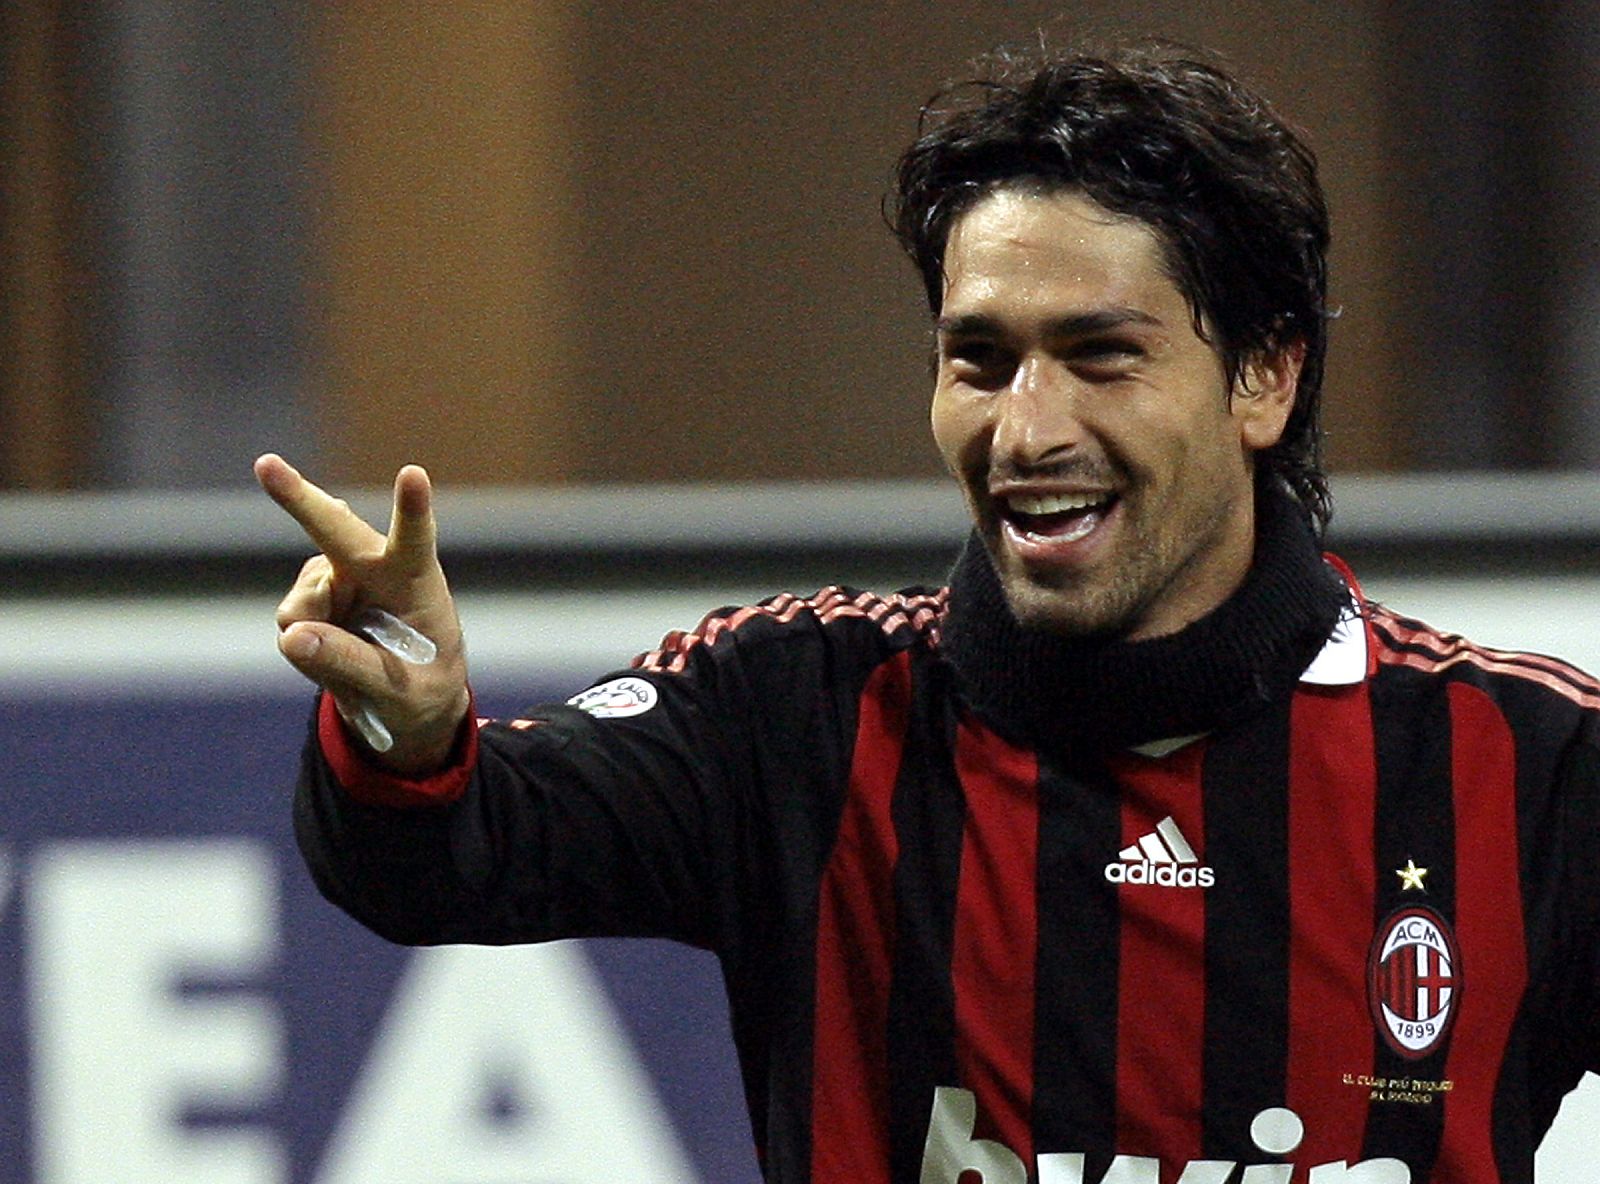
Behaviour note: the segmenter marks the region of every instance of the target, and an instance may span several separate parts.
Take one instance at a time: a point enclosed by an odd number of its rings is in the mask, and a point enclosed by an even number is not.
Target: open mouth
[[[1061,543],[1073,542],[1088,536],[1103,522],[1118,500],[1115,494],[1108,491],[1074,494],[1012,495],[1002,499],[1003,516],[1015,531],[1035,539]]]

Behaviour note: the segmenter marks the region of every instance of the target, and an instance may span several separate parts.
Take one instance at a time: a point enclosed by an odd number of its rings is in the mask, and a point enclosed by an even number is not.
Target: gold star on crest
[[[1408,857],[1406,867],[1395,870],[1401,881],[1401,891],[1413,890],[1426,891],[1423,881],[1430,869],[1417,867],[1412,859]]]

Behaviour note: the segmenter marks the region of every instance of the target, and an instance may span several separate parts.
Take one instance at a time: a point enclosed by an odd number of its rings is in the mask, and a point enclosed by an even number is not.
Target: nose
[[[1086,433],[1076,380],[1052,358],[1028,355],[1017,368],[995,405],[996,422],[992,439],[993,460],[1019,467],[1029,467],[1064,458],[1083,444]]]

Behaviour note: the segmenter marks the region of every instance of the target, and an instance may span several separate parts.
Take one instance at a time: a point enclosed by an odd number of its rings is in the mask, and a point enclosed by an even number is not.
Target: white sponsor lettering
[[[557,944],[495,948],[456,946],[417,950],[330,1146],[318,1184],[435,1184],[443,1180],[470,1180],[477,1184],[524,1184],[532,1179],[577,1184],[692,1184],[696,1179],[644,1074],[603,1001],[604,991],[575,946]]]
[[[285,1178],[284,1155],[270,1131],[239,1124],[209,1129],[183,1126],[186,1109],[257,1107],[280,1093],[285,1071],[284,1036],[277,1008],[261,996],[234,990],[208,997],[180,997],[181,980],[234,980],[259,973],[276,959],[276,872],[267,849],[247,840],[196,843],[169,841],[74,842],[45,848],[31,864],[27,891],[28,981],[33,1037],[36,1168],[38,1184],[114,1180],[121,1184],[275,1184]]]
[[[1309,1184],[1410,1184],[1411,1176],[1409,1167],[1401,1161],[1390,1158],[1380,1158],[1348,1165],[1344,1160],[1315,1166],[1310,1169]]]
[[[1258,1113],[1251,1123],[1250,1134],[1253,1144],[1262,1151],[1270,1154],[1283,1155],[1289,1154],[1298,1148],[1304,1137],[1304,1124],[1295,1112],[1286,1108],[1277,1107],[1266,1109]]]
[[[1108,1167],[1099,1184],[1160,1184],[1160,1163],[1153,1157],[1117,1156]],[[1038,1157],[1039,1184],[1083,1184],[1085,1156],[1081,1153],[1048,1153]],[[1189,1161],[1176,1184],[1226,1184],[1236,1165],[1230,1161],[1205,1161]]]
[[[967,1089],[936,1087],[919,1184],[1025,1184],[1027,1171],[1017,1154],[996,1141],[972,1139],[977,1113],[976,1096]],[[1400,1160],[1381,1158],[1350,1164],[1341,1160],[1310,1167],[1307,1184],[1411,1184],[1410,1169]],[[1253,1144],[1266,1154],[1285,1155],[1296,1149],[1304,1137],[1304,1125],[1294,1112],[1280,1107],[1261,1111],[1252,1122],[1250,1131]],[[1116,1155],[1098,1184],[1161,1184],[1161,1161],[1147,1156]],[[1084,1152],[1050,1152],[1037,1156],[1038,1184],[1086,1184]],[[1177,1184],[1225,1184],[1239,1165],[1235,1161],[1191,1160],[1183,1165]],[[1250,1164],[1243,1169],[1241,1184],[1292,1184],[1292,1164]]]
[[[619,718],[640,715],[654,707],[658,699],[658,692],[651,682],[640,677],[627,676],[614,679],[581,692],[568,700],[567,704],[599,718]]]
[[[1293,1165],[1281,1164],[1257,1164],[1248,1166],[1244,1169],[1241,1179],[1241,1184],[1292,1184]]]
[[[972,1138],[976,1117],[976,1099],[972,1091],[947,1087],[936,1087],[919,1184],[956,1184],[966,1172],[976,1172],[982,1184],[1026,1184],[1027,1172],[1019,1156],[997,1141]]]
[[[1215,883],[1214,872],[1210,867],[1180,867],[1169,864],[1155,864],[1146,862],[1130,863],[1111,862],[1105,866],[1105,878],[1112,883],[1151,884],[1167,887],[1190,888],[1210,888]]]

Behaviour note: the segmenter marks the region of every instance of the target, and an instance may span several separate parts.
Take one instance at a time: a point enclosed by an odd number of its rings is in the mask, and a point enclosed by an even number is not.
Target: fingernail
[[[315,656],[322,643],[321,637],[315,632],[309,629],[292,629],[281,636],[280,649],[288,659],[305,662]]]

